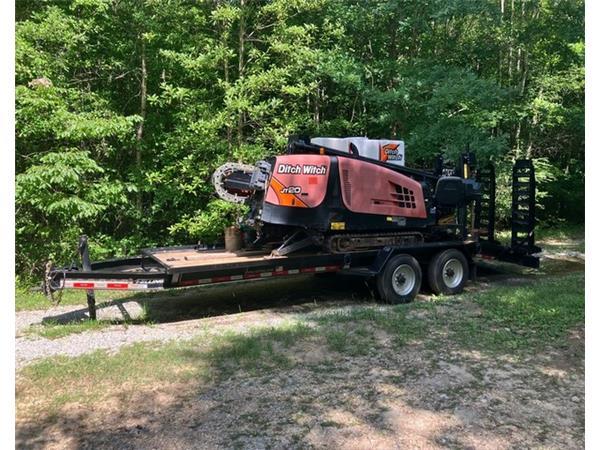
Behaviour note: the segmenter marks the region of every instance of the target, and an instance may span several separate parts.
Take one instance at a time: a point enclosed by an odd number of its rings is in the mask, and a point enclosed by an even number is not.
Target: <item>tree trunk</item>
[[[511,0],[510,26],[509,39],[509,45],[508,68],[508,86],[512,85],[513,72],[512,68],[513,64],[513,54],[514,32],[514,0]]]
[[[147,73],[146,64],[145,43],[143,37],[141,39],[141,51],[140,55],[141,59],[141,70],[140,93],[140,112],[141,120],[137,127],[136,136],[136,151],[135,153],[136,167],[139,173],[142,169],[142,145],[144,128],[144,124],[146,116],[147,86]],[[138,186],[137,200],[136,202],[138,211],[142,212],[142,197],[141,186]]]
[[[522,98],[525,92],[528,73],[527,58],[527,48],[525,44],[522,52],[520,47],[519,50],[519,66],[522,72],[520,94]],[[521,20],[525,23],[525,4],[524,1],[521,5]]]
[[[320,99],[321,91],[320,86],[321,85],[317,84],[314,106],[314,108],[313,119],[317,127],[318,128],[320,124]]]
[[[502,50],[502,41],[501,41],[499,46],[498,61],[498,84],[502,86],[502,61],[503,57]],[[503,29],[504,17],[505,5],[504,0],[500,0],[500,27],[501,31]]]
[[[516,154],[517,158],[520,157],[521,145],[520,146],[521,134],[521,125],[522,119],[519,119],[516,130],[515,139]]]
[[[523,53],[522,63],[523,73],[522,71],[521,87],[520,92],[522,98],[525,92],[528,74],[527,58],[527,54],[525,50]]]
[[[223,58],[223,67],[225,84],[228,88],[230,79],[229,74],[229,63],[226,50],[227,48],[229,32],[224,22],[220,27],[221,43],[222,47],[225,51]],[[228,149],[228,157],[232,157],[232,126],[227,118],[226,133]],[[217,0],[217,6],[220,6],[221,2]]]
[[[244,69],[245,26],[245,13],[244,9],[245,5],[245,0],[240,0],[240,15],[239,32],[238,39],[239,37],[238,58],[238,76],[240,80],[243,79]],[[243,138],[244,112],[241,109],[238,113],[238,122],[237,129],[238,147],[242,146]]]
[[[530,131],[529,136],[529,140],[526,152],[526,157],[527,159],[531,159],[533,154],[533,135],[536,129],[538,124],[538,120],[539,120],[537,111],[534,113],[532,118]],[[543,89],[540,89],[538,96],[539,98],[543,93]]]

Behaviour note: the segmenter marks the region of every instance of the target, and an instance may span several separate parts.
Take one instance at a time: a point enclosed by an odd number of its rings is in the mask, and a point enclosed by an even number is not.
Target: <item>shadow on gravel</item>
[[[394,344],[394,334],[403,335],[406,329],[402,321],[387,322],[389,316],[400,320],[413,305],[389,308],[379,314],[364,314],[359,311],[343,324],[347,332],[366,322],[373,326],[364,337],[372,347],[359,356],[331,350],[323,341],[312,341],[340,323],[339,319],[312,322],[317,328],[309,336],[294,328],[275,336],[270,329],[260,330],[250,337],[227,337],[207,355],[200,350],[183,349],[173,355],[193,369],[188,378],[165,380],[161,383],[115,390],[108,401],[99,401],[87,406],[74,403],[63,408],[57,414],[17,424],[17,446],[21,448],[337,448],[526,448],[534,447],[581,448],[583,444],[583,335],[572,338],[571,348],[527,350],[522,360],[516,360],[508,345],[495,353],[479,352],[475,341],[453,339],[453,320],[479,319],[481,311],[456,304],[421,310],[428,314],[420,322],[428,325],[413,331],[413,339]],[[240,338],[245,350],[249,341],[277,343],[275,351],[290,359],[286,364],[274,357],[273,348],[258,345],[243,353],[239,353]],[[481,334],[495,334],[489,327],[481,327]],[[252,364],[261,360],[271,365],[264,367]],[[233,365],[224,362],[233,357]]]
[[[326,307],[341,303],[355,303],[375,301],[374,293],[362,278],[330,274],[319,276],[312,275],[254,281],[250,283],[233,283],[136,295],[126,298],[97,304],[98,319],[117,323],[137,324],[152,323],[168,323],[266,309],[281,313],[297,313],[302,304],[312,303],[311,309],[320,306]],[[42,324],[62,324],[89,320],[88,311],[85,307],[76,310],[44,317]]]

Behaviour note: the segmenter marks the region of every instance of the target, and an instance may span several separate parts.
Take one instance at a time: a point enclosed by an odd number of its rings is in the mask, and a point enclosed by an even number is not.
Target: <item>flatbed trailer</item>
[[[196,246],[165,247],[144,249],[139,256],[96,262],[90,262],[87,236],[81,236],[79,244],[82,265],[49,270],[46,275],[46,292],[55,292],[64,289],[79,289],[87,291],[90,317],[95,318],[94,290],[130,290],[135,291],[169,289],[220,283],[249,281],[277,277],[335,272],[375,279],[382,273],[394,256],[405,255],[415,259],[419,267],[413,281],[413,288],[402,291],[405,295],[399,299],[385,299],[394,302],[411,301],[420,288],[422,275],[421,267],[426,267],[433,257],[441,252],[453,249],[460,252],[469,265],[464,275],[474,274],[473,257],[479,252],[479,244],[474,241],[452,241],[421,243],[413,246],[387,247],[378,250],[358,251],[346,253],[329,253],[324,251],[300,252],[283,256],[274,256],[268,251],[243,251],[229,252],[223,249],[203,249]]]
[[[492,248],[496,254],[482,253],[480,243],[475,240],[451,240],[435,242],[422,242],[418,244],[344,253],[332,253],[324,251],[300,252],[282,256],[275,256],[267,250],[244,250],[229,252],[223,249],[203,249],[196,246],[181,246],[143,249],[139,256],[96,262],[90,262],[87,236],[82,236],[78,245],[82,265],[48,270],[46,275],[45,292],[50,293],[67,289],[86,290],[90,317],[95,319],[96,313],[94,290],[158,290],[232,282],[240,282],[277,277],[338,272],[367,278],[374,281],[383,300],[393,303],[400,303],[412,301],[420,289],[422,279],[427,275],[431,286],[433,276],[429,267],[433,264],[441,265],[440,256],[447,255],[453,256],[455,276],[446,287],[443,282],[438,289],[446,293],[459,292],[467,281],[475,277],[474,257],[479,256],[490,259],[507,254],[507,247]],[[521,264],[537,266],[537,259],[531,255],[527,261],[520,260]],[[440,280],[445,282],[442,274]]]

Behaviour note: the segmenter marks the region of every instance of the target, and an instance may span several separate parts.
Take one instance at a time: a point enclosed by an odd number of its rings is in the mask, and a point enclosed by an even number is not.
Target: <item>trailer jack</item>
[[[81,258],[83,269],[85,271],[91,271],[92,269],[91,262],[89,257],[88,238],[85,234],[80,237],[78,248]],[[88,309],[90,320],[96,320],[96,307],[95,294],[93,289],[88,289],[86,293]]]

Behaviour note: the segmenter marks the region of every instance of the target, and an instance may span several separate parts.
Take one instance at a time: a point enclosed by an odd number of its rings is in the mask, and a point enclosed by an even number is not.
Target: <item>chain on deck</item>
[[[416,232],[405,232],[399,233],[365,233],[343,234],[338,234],[330,236],[325,240],[325,245],[332,253],[343,253],[355,251],[361,251],[381,248],[387,246],[404,246],[418,244],[424,241],[423,234]]]

